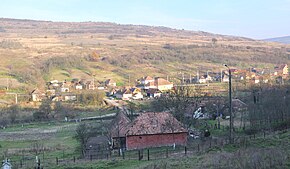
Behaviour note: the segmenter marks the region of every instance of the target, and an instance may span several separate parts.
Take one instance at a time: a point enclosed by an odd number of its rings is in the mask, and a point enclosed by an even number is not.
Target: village
[[[31,101],[38,102],[46,98],[52,101],[77,101],[77,93],[81,93],[81,91],[90,90],[97,90],[106,92],[106,96],[110,99],[132,100],[143,100],[143,98],[153,98],[160,97],[163,93],[167,93],[179,86],[186,86],[204,84],[225,83],[229,82],[229,70],[224,70],[220,72],[207,72],[203,74],[196,73],[196,76],[185,77],[184,74],[179,78],[180,82],[176,84],[171,83],[168,78],[145,76],[136,80],[135,86],[117,86],[117,82],[113,79],[108,79],[103,82],[98,82],[93,79],[74,79],[71,81],[63,81],[53,80],[46,83],[46,91],[43,91],[36,89],[31,92]],[[287,81],[289,73],[288,72],[288,64],[281,64],[276,66],[271,70],[251,68],[247,69],[230,69],[233,81],[237,83],[247,83],[252,85],[269,84],[283,84]]]

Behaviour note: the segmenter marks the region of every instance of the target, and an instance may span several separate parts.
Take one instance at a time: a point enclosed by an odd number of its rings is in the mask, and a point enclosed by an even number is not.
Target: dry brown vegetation
[[[223,62],[235,67],[239,68],[258,67],[265,67],[272,68],[274,64],[281,63],[288,63],[289,57],[290,46],[274,43],[259,41],[241,37],[227,36],[214,34],[198,31],[186,31],[160,27],[125,25],[121,25],[112,23],[96,22],[83,22],[79,23],[5,19],[0,20],[0,78],[6,78],[17,79],[24,86],[31,88],[43,86],[45,81],[53,79],[62,80],[76,78],[91,78],[93,76],[102,81],[108,78],[112,78],[118,81],[126,83],[130,73],[131,79],[136,79],[145,75],[158,76],[164,76],[169,75],[172,81],[177,77],[179,72],[186,72],[194,74],[198,68],[200,71],[214,70],[221,70]]]

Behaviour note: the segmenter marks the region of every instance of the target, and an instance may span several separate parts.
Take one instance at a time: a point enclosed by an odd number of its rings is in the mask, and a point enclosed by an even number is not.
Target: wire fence
[[[218,137],[208,137],[210,138],[197,139],[189,138],[187,146],[179,146],[161,147],[144,149],[134,150],[129,150],[121,152],[117,150],[105,150],[90,152],[90,154],[86,154],[85,158],[80,158],[74,155],[68,154],[67,155],[65,151],[61,154],[57,156],[52,156],[43,151],[37,154],[29,153],[19,153],[14,155],[10,161],[14,169],[15,168],[25,168],[29,169],[36,168],[51,168],[51,166],[68,165],[76,163],[80,164],[94,161],[119,160],[147,160],[147,161],[160,159],[173,158],[179,158],[199,154],[207,152],[214,149],[221,149],[225,147],[229,143],[229,139],[225,137],[220,138]],[[234,137],[234,144],[241,147],[245,147],[249,146],[250,141],[256,139],[264,139],[271,136],[271,132],[262,132],[258,134],[249,135]]]

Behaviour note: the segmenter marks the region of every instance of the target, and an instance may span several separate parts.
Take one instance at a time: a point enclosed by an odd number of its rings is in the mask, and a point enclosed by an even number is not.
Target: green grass
[[[94,168],[101,169],[125,169],[123,168],[130,169],[136,169],[141,167],[145,165],[146,164],[151,163],[147,161],[129,160],[111,160],[109,161],[96,161],[90,162],[90,161],[78,163],[76,164],[67,164],[55,166],[52,166],[49,168],[54,169],[90,169]]]
[[[154,148],[150,149],[150,161],[147,161],[147,149],[143,150],[144,156],[143,161],[133,160],[128,160],[129,157],[137,158],[138,151],[127,151],[125,155],[126,160],[122,160],[118,158],[114,160],[100,160],[86,161],[79,159],[74,164],[72,160],[75,156],[77,159],[80,155],[74,151],[77,145],[77,141],[73,137],[77,124],[73,123],[52,123],[35,123],[28,125],[20,126],[22,125],[15,125],[2,132],[7,132],[20,131],[32,129],[49,129],[53,127],[61,127],[55,135],[48,139],[36,141],[35,140],[11,141],[0,141],[0,154],[6,154],[7,149],[15,149],[30,148],[33,143],[37,142],[50,149],[38,155],[42,158],[44,154],[44,166],[49,166],[49,168],[66,169],[91,168],[114,169],[157,168],[181,169],[192,168],[204,168],[203,162],[207,163],[207,160],[212,158],[213,155],[216,159],[221,154],[230,154],[232,159],[240,151],[245,151],[245,155],[248,149],[256,152],[262,150],[261,152],[270,148],[279,150],[283,150],[290,155],[290,131],[267,134],[264,139],[261,134],[257,139],[248,139],[246,145],[233,144],[222,147],[213,147],[207,150],[191,155],[184,156],[184,147],[176,147],[176,151],[181,152],[180,157],[158,160],[155,158],[165,158],[166,150],[168,148],[169,153],[173,154],[172,147],[168,147]],[[18,154],[10,154],[9,158],[19,163],[20,159],[24,156],[28,161],[33,163],[33,160],[28,160],[35,158],[35,154],[26,152],[23,154],[19,151]],[[55,158],[64,159],[68,160],[68,163],[64,163],[60,162],[58,166],[56,164]],[[290,162],[286,161],[283,165],[290,166]],[[213,167],[211,161],[207,165]],[[214,123],[214,121],[210,121],[209,124]]]

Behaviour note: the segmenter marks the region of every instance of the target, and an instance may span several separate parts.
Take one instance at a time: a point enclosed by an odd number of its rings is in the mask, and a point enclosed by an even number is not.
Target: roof
[[[112,123],[111,127],[112,125],[110,132],[111,130],[111,137],[125,137],[127,131],[127,127],[131,121],[130,120],[124,113],[124,111],[123,113],[122,111],[118,113],[115,118],[112,122],[111,125]]]
[[[126,94],[132,94],[131,90],[126,88],[122,89],[121,89],[117,91],[117,94],[123,94],[121,95]]]
[[[148,82],[145,86],[151,87],[149,86],[155,86],[155,83],[153,82]]]
[[[280,70],[284,69],[287,65],[288,64],[279,64],[281,65],[276,65],[275,68],[276,70]]]
[[[35,89],[30,93],[33,94],[41,94],[40,90],[39,89]]]
[[[107,79],[105,83],[107,84],[112,83],[117,83],[115,81],[111,79]]]
[[[142,79],[144,80],[154,80],[151,76],[147,76]]]
[[[173,117],[173,115],[168,112],[149,112],[145,113],[142,113],[133,121],[128,125],[127,136],[132,135],[142,135],[155,134],[176,133],[180,133],[187,132],[187,130],[183,128],[181,124],[177,119]]]
[[[146,93],[152,94],[157,93],[162,93],[159,89],[153,88],[149,88],[151,89],[148,89]]]
[[[235,108],[247,108],[248,105],[239,99],[232,99],[232,106]]]
[[[142,91],[138,88],[132,88],[129,90],[133,93],[140,93]]]
[[[155,82],[155,86],[167,85],[171,85],[174,84],[162,78],[156,78],[154,84]]]

